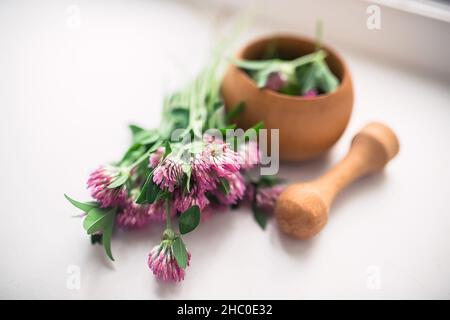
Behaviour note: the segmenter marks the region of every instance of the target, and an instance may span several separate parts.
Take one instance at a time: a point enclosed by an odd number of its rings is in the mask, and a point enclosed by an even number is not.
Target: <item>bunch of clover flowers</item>
[[[181,281],[185,275],[185,270],[190,263],[191,256],[182,239],[183,235],[194,230],[200,222],[217,210],[234,206],[243,201],[250,201],[255,208],[259,208],[258,203],[274,203],[271,191],[261,193],[254,182],[248,181],[247,174],[259,161],[259,150],[256,142],[248,142],[233,147],[222,139],[206,135],[204,140],[202,135],[209,129],[229,129],[235,128],[231,121],[245,108],[244,104],[225,115],[223,102],[220,96],[221,73],[220,68],[222,59],[217,55],[212,61],[194,80],[181,90],[171,95],[164,100],[160,127],[148,130],[131,124],[132,143],[119,162],[101,166],[92,172],[88,180],[87,186],[94,201],[84,203],[65,196],[73,205],[83,211],[83,226],[93,243],[101,243],[104,247],[106,255],[112,260],[111,239],[115,228],[132,229],[144,228],[148,223],[166,223],[161,242],[151,250],[147,261],[150,269],[158,279],[170,281]],[[170,134],[179,129],[198,138],[191,143],[181,144],[172,140]],[[173,222],[178,215],[178,231],[174,229]],[[258,194],[266,195],[261,198]]]
[[[95,235],[102,234],[102,241],[108,256],[112,259],[110,239],[114,224],[120,228],[134,229],[143,227],[152,222],[166,221],[161,243],[151,250],[148,261],[148,266],[157,277],[163,280],[181,281],[184,277],[184,269],[189,265],[190,255],[182,239],[182,235],[192,231],[199,225],[202,212],[207,213],[234,205],[243,200],[246,189],[245,171],[254,167],[259,162],[259,151],[255,142],[248,142],[236,151],[227,143],[213,137],[208,137],[200,143],[201,151],[194,150],[193,145],[199,145],[197,141],[187,146],[167,143],[162,147],[153,148],[131,166],[127,167],[108,165],[99,167],[90,175],[87,186],[96,202],[83,204],[67,198],[76,206],[86,212],[84,224],[88,234]],[[172,225],[172,220],[176,215],[180,215],[178,225],[179,233],[176,233]],[[143,180],[143,169],[149,173]]]
[[[197,227],[203,217],[217,210],[235,205],[245,200],[251,204],[256,220],[261,226],[265,228],[265,216],[261,211],[270,212],[273,208],[276,198],[282,189],[276,180],[268,177],[262,177],[256,182],[248,181],[245,174],[259,163],[259,150],[255,142],[249,142],[241,145],[235,152],[229,144],[209,136],[202,144],[203,148],[200,152],[193,152],[190,147],[167,144],[163,147],[152,148],[132,166],[124,167],[109,165],[101,166],[92,173],[88,180],[88,187],[95,202],[81,203],[67,197],[74,205],[86,212],[83,225],[88,233],[95,237],[100,235],[107,255],[113,260],[111,249],[111,237],[114,227],[130,229],[141,228],[152,222],[165,222],[166,226],[162,236],[162,241],[152,249],[148,257],[148,266],[157,278],[167,281],[180,281],[184,279],[185,271],[190,262],[191,256],[181,236],[192,231]],[[177,234],[172,225],[172,219],[179,214]],[[145,179],[143,172],[149,173]]]

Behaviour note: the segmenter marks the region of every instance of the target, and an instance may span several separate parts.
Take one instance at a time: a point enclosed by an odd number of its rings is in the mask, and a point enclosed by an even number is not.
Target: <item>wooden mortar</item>
[[[351,115],[353,103],[353,89],[350,73],[343,59],[330,47],[322,46],[327,53],[326,61],[331,70],[339,79],[341,83],[336,91],[311,98],[281,94],[271,90],[258,88],[254,81],[243,71],[234,65],[230,65],[222,83],[222,93],[227,111],[231,111],[238,103],[245,102],[246,108],[236,121],[239,127],[246,129],[263,120],[266,129],[279,129],[279,153],[280,159],[289,161],[310,159],[324,153],[340,138],[348,123]],[[266,46],[270,43],[276,42],[277,48],[284,59],[290,60],[315,51],[315,41],[311,39],[297,36],[279,35],[277,36],[265,37],[250,43],[237,53],[236,57],[240,59],[260,60]]]

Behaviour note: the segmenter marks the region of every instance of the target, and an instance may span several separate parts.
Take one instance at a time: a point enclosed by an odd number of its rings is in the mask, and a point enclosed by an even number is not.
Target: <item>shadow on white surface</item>
[[[115,271],[117,269],[116,268],[113,261],[112,261],[105,255],[104,251],[103,246],[99,244],[92,245],[92,248],[89,248],[89,250],[85,250],[86,254],[88,255],[89,261],[93,261],[91,262],[99,265],[103,268],[107,269],[111,271]]]
[[[330,168],[333,165],[331,151],[324,154],[316,158],[306,161],[298,163],[299,162],[281,162],[280,167],[279,176],[285,179],[285,183],[294,183],[308,181],[317,178]]]
[[[352,199],[357,199],[364,195],[377,194],[374,191],[386,184],[388,179],[388,175],[383,171],[381,172],[377,172],[360,178],[345,188],[341,193],[337,195],[331,206],[329,214],[329,219],[333,219],[334,213],[338,213],[344,211],[346,203],[352,202]]]
[[[307,240],[300,240],[287,235],[280,231],[277,226],[274,231],[277,235],[279,241],[282,247],[286,252],[288,254],[292,257],[299,261],[303,261],[307,259],[311,254],[316,244],[319,240],[319,238],[314,238]],[[272,222],[276,224],[276,220]]]

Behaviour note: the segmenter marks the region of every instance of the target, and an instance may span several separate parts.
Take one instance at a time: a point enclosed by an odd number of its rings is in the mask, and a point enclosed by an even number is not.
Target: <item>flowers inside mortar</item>
[[[327,55],[325,51],[321,48],[320,42],[322,31],[321,23],[319,22],[316,28],[316,48],[314,52],[304,55],[292,60],[283,60],[278,51],[276,40],[268,44],[260,60],[249,60],[231,59],[231,62],[246,72],[255,82],[259,88],[266,89],[293,96],[301,96],[307,98],[313,98],[321,94],[326,94],[334,92],[339,87],[339,80],[331,71],[325,59]]]

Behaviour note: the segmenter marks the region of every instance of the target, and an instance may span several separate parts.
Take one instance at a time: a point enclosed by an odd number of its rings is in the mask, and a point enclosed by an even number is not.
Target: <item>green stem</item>
[[[147,158],[149,157],[152,148],[151,148],[145,152],[145,153],[129,166],[126,168],[131,171],[134,167],[138,165]]]
[[[316,50],[319,51],[322,45],[323,31],[323,26],[322,19],[321,21],[320,19],[316,21]]]
[[[275,59],[259,61],[251,60],[238,59],[234,58],[229,58],[230,63],[231,63],[236,66],[247,70],[260,70],[268,67],[273,64],[278,63],[282,62],[281,61],[280,59]]]
[[[319,50],[315,52],[298,58],[289,62],[289,65],[294,68],[296,68],[302,65],[310,63],[315,61],[322,60],[326,57],[326,53],[322,50]]]
[[[172,230],[171,223],[171,218],[170,209],[171,211],[170,203],[170,199],[167,199],[166,202],[166,229]]]

